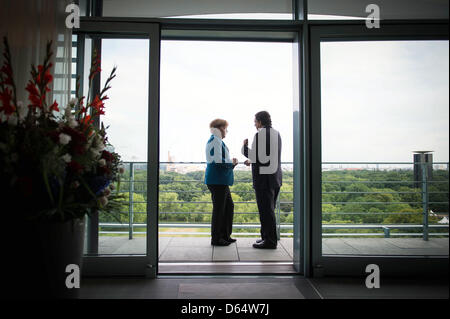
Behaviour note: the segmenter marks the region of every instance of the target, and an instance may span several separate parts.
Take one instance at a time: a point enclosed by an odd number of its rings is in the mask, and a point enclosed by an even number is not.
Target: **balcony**
[[[394,255],[401,256],[448,255],[448,163],[432,163],[432,177],[419,181],[414,180],[413,163],[322,163],[322,253],[326,255]],[[293,206],[292,163],[282,163],[283,175],[283,184],[276,207],[277,230],[280,241],[277,250],[259,250],[252,248],[252,244],[259,236],[259,219],[253,190],[251,186],[251,171],[241,164],[235,170],[235,185],[231,188],[235,206],[234,228],[233,235],[238,241],[226,247],[211,247],[210,242],[210,220],[212,208],[209,192],[203,183],[205,163],[195,162],[168,162],[160,164],[159,199],[159,262],[276,262],[291,263],[293,258]],[[121,184],[120,191],[126,193],[128,204],[120,214],[120,223],[107,216],[100,216],[99,254],[145,254],[146,237],[146,162],[125,162],[126,169]]]

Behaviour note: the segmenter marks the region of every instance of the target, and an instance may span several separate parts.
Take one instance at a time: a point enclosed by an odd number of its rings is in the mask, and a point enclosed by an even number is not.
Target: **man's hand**
[[[237,158],[233,158],[232,161],[234,166],[235,166],[239,163],[238,162]]]
[[[249,160],[247,160],[243,163],[247,166],[250,166],[251,164]]]
[[[245,139],[243,142],[244,145],[247,146],[248,146],[248,139]]]

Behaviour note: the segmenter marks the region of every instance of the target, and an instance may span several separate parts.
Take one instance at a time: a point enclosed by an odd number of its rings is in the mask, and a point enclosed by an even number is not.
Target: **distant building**
[[[167,163],[168,162],[166,166],[166,171],[169,172],[175,172],[176,170],[176,165],[174,164],[170,164],[174,162],[174,158],[171,155],[169,150],[168,152],[168,159]]]
[[[433,151],[414,151],[413,158],[414,164],[414,181],[416,181],[417,182],[413,184],[418,188],[421,187],[422,175],[422,164],[419,163],[427,163],[427,180],[432,180],[433,164],[432,166],[433,161],[433,157],[431,153]]]

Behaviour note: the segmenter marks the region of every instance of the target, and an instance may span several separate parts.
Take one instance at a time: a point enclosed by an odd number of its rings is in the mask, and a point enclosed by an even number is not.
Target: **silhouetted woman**
[[[227,246],[236,241],[235,239],[231,238],[234,210],[234,205],[230,191],[229,186],[233,185],[234,180],[233,169],[238,163],[237,159],[230,160],[229,151],[223,140],[227,133],[228,122],[222,119],[215,119],[210,124],[211,135],[207,143],[206,150],[206,160],[207,164],[205,176],[205,183],[210,191],[213,204],[213,209],[211,223],[211,244],[217,246]]]

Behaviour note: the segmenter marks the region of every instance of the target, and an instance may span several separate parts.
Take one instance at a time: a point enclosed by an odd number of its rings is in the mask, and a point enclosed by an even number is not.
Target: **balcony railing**
[[[448,236],[448,224],[440,224],[448,214],[448,182],[449,162],[432,163],[376,162],[372,163],[350,162],[322,162],[322,228],[324,237],[368,236],[388,238],[394,236],[422,237],[427,241],[429,236]],[[160,162],[160,192],[159,209],[160,219],[159,228],[162,235],[209,235],[209,232],[195,231],[171,231],[166,229],[210,229],[209,221],[205,222],[203,217],[211,214],[211,209],[193,209],[186,211],[181,208],[196,205],[211,205],[211,199],[199,199],[199,195],[210,194],[203,183],[205,162]],[[124,162],[125,170],[120,191],[128,194],[126,217],[127,222],[120,223],[100,220],[100,234],[128,234],[130,240],[134,235],[145,234],[146,223],[136,221],[136,217],[141,220],[145,215],[147,177],[146,172],[147,162]],[[248,199],[235,201],[235,216],[253,216],[253,222],[233,222],[234,236],[258,236],[260,227],[255,200],[247,200],[255,193],[247,186],[251,184],[250,169],[240,164],[235,170],[236,177],[231,193]],[[293,236],[292,163],[282,162],[284,172],[283,183],[276,206],[276,216],[278,237],[288,237]],[[413,165],[420,165],[422,175],[420,180],[413,180]],[[433,169],[434,179],[427,175],[429,165],[438,165],[437,169]],[[372,218],[374,222],[355,222],[354,218],[364,220]],[[203,221],[186,221],[191,217],[197,217]],[[247,184],[246,190],[239,189],[238,184]],[[240,205],[247,205],[246,211],[239,210]],[[248,212],[248,205],[252,205],[255,209]],[[186,219],[173,221],[173,216]],[[177,196],[191,199],[179,200]],[[352,205],[360,210],[352,211]],[[434,213],[431,207],[438,208]],[[163,194],[172,194],[172,198]]]

